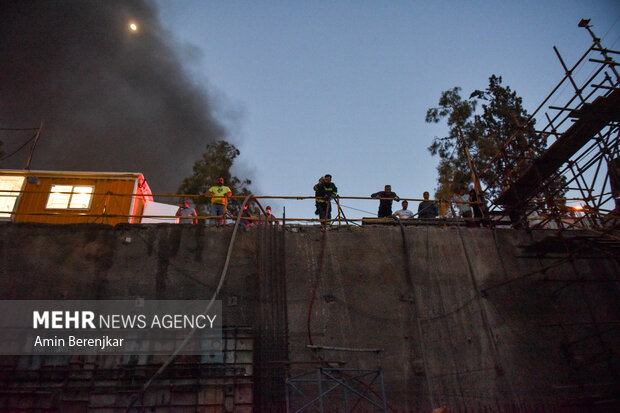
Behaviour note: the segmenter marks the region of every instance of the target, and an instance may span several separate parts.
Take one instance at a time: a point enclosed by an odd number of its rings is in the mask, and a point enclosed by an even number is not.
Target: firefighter
[[[327,221],[331,218],[331,199],[337,197],[337,188],[333,182],[331,182],[332,176],[329,174],[325,174],[324,181],[316,186],[317,208],[319,217],[322,225],[326,225]]]

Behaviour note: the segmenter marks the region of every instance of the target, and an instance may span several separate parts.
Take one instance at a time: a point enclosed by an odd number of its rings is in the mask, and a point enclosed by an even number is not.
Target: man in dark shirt
[[[241,219],[240,223],[246,227],[248,227],[252,225],[252,220],[248,218],[252,218],[252,216],[250,212],[247,204],[245,204],[241,213]]]
[[[469,226],[475,227],[479,227],[482,221],[483,215],[483,204],[479,200],[478,196],[474,188],[472,187],[469,192],[470,198],[470,203],[473,214],[474,219]]]
[[[273,224],[277,226],[279,223],[276,218],[272,215],[272,210],[271,206],[266,206],[264,214],[260,214],[260,221],[259,221],[261,225],[269,225]]]
[[[418,218],[435,218],[438,214],[438,208],[435,202],[429,200],[429,192],[424,192],[423,195],[424,200],[419,203],[418,210]]]
[[[380,202],[379,206],[378,215],[379,218],[392,218],[392,203],[394,200],[398,201],[400,200],[396,193],[391,191],[391,185],[385,185],[384,191],[376,192],[371,195],[372,198],[380,198]]]
[[[319,179],[317,184],[315,184],[314,188],[313,188],[315,192],[315,215],[319,215],[319,207],[318,198],[319,196],[318,192],[319,186],[323,184],[324,182],[324,178],[322,175]]]
[[[330,174],[326,174],[322,183],[317,184],[315,187],[316,204],[319,217],[319,219],[324,220],[331,218],[331,206],[330,199],[337,197],[337,188],[334,183],[331,182],[332,177]],[[324,226],[325,221],[321,222]]]

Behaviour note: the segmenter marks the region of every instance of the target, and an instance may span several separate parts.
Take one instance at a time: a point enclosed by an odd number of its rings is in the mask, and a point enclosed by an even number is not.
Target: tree
[[[439,199],[449,199],[456,188],[465,185],[470,179],[470,172],[465,155],[461,148],[464,142],[471,141],[472,123],[470,119],[475,111],[476,105],[476,100],[463,100],[460,95],[460,87],[454,87],[453,89],[445,91],[441,94],[439,101],[439,107],[428,109],[425,122],[437,123],[444,118],[447,118],[447,123],[450,129],[448,136],[441,138],[435,137],[431,145],[428,149],[432,155],[439,155],[440,159],[438,167],[438,186],[435,197]]]
[[[466,186],[472,179],[472,169],[466,157],[469,151],[472,166],[482,186],[486,188],[486,195],[495,197],[505,185],[502,178],[507,169],[521,170],[527,166],[527,162],[516,163],[540,155],[546,146],[546,139],[538,136],[534,129],[534,120],[529,121],[529,116],[522,105],[522,99],[507,86],[502,86],[502,78],[491,75],[487,89],[474,91],[466,101],[460,97],[460,88],[456,87],[441,94],[438,107],[427,109],[426,122],[437,123],[445,118],[450,129],[446,137],[435,137],[428,149],[432,155],[439,155],[437,198],[449,198],[457,187]],[[482,112],[477,114],[476,110],[480,100]],[[485,168],[496,155],[496,159],[490,168]],[[530,151],[529,157],[524,155]]]
[[[178,192],[184,194],[202,195],[210,187],[216,184],[217,178],[222,177],[225,181],[225,185],[229,187],[234,195],[240,195],[245,196],[251,193],[248,186],[252,183],[249,179],[241,179],[233,175],[230,170],[233,165],[235,158],[241,153],[234,145],[222,140],[206,144],[206,150],[202,155],[201,159],[195,162],[192,175],[184,179],[179,187]],[[193,198],[199,215],[208,215],[205,210],[205,205],[210,204],[210,199],[203,197]],[[229,211],[237,211],[243,199],[231,199],[229,203]]]

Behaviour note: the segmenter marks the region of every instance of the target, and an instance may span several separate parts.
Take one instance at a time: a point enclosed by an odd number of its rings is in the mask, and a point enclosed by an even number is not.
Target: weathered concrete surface
[[[346,368],[383,368],[387,398],[391,411],[430,411],[431,407],[447,406],[454,411],[502,410],[525,411],[572,406],[579,410],[617,408],[620,359],[619,259],[587,241],[573,241],[574,233],[536,232],[476,228],[420,226],[416,227],[342,227],[322,233],[316,227],[303,227],[285,231],[284,238],[265,237],[264,228],[239,231],[222,293],[225,325],[251,327],[256,333],[263,361],[275,362],[283,353],[267,354],[266,342],[275,347],[287,344],[291,375],[314,369],[316,359],[346,362]],[[210,299],[222,271],[232,228],[163,225],[153,226],[55,226],[0,224],[0,299],[118,299],[140,297],[147,299]],[[379,358],[373,353],[308,350],[307,344],[383,350]],[[361,402],[356,411],[372,410]],[[284,397],[272,390],[269,397]],[[549,244],[557,250],[544,253]],[[297,396],[293,403],[302,403],[304,398]],[[326,400],[335,404],[333,394]],[[552,236],[552,242],[540,242]]]

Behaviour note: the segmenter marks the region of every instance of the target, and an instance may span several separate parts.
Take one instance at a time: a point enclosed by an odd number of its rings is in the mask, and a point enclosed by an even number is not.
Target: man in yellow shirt
[[[205,192],[205,196],[211,197],[212,211],[213,215],[220,217],[220,223],[224,225],[226,220],[225,216],[227,208],[227,204],[228,198],[232,196],[232,193],[229,187],[224,186],[224,180],[221,176],[218,180],[218,185],[210,187],[207,194]]]

